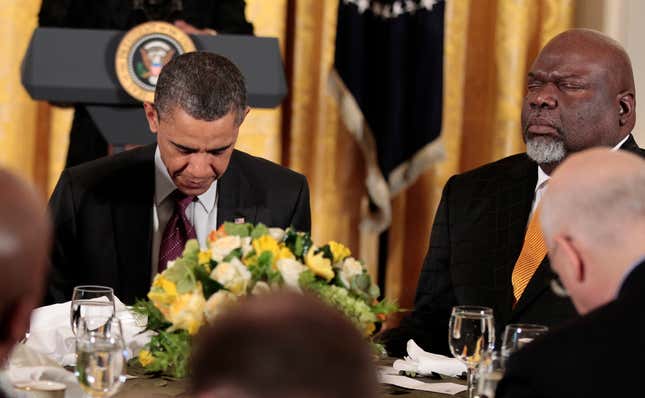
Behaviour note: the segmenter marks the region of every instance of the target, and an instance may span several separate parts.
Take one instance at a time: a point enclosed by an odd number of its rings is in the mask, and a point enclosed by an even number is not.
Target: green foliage
[[[176,260],[173,266],[167,269],[164,274],[167,279],[175,283],[177,287],[177,291],[182,294],[192,291],[196,285],[196,281],[194,273],[197,263],[197,259],[193,260],[182,258]]]
[[[227,221],[224,225],[224,230],[227,235],[234,235],[242,237],[246,237],[250,236],[253,229],[253,225],[249,223],[239,224],[232,223]]]
[[[267,235],[269,234],[269,230],[264,224],[260,223],[252,230],[251,235],[251,239],[256,239],[262,236]]]
[[[328,243],[314,252],[314,256],[322,252],[323,253],[323,257],[328,259],[333,263],[334,258],[330,247]]]
[[[288,228],[285,232],[285,236],[284,241],[286,246],[288,247],[298,260],[303,261],[305,255],[313,243],[309,233],[298,232],[292,228]]]
[[[376,314],[381,314],[385,315],[400,311],[396,302],[387,299],[383,299],[372,306],[372,312]]]
[[[171,323],[167,321],[161,312],[155,307],[153,303],[147,300],[143,300],[139,299],[135,303],[132,309],[135,313],[147,317],[147,323],[145,331],[150,330],[162,330],[166,329],[171,326]]]
[[[152,372],[159,372],[170,375],[177,378],[184,378],[187,374],[191,339],[189,334],[183,330],[178,330],[173,332],[159,331],[158,334],[152,337],[149,344],[149,350],[154,354],[154,361],[146,367],[146,370]]]
[[[242,250],[241,248],[237,248],[237,249],[232,250],[227,256],[222,259],[223,262],[229,262],[234,258],[238,258],[238,259],[242,257]],[[216,266],[213,266],[213,270],[214,268]]]
[[[207,301],[211,296],[213,294],[224,287],[218,282],[212,279],[207,271],[202,267],[195,267],[195,276],[197,280],[201,282],[203,294]]]

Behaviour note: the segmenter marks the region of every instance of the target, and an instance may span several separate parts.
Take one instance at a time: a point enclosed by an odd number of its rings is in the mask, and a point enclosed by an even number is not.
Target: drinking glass
[[[489,352],[493,350],[494,346],[495,336],[493,313],[492,308],[477,306],[458,306],[453,307],[449,325],[449,344],[452,355],[464,363],[467,367],[468,394],[469,398],[473,398],[474,373],[477,366],[480,362],[485,352]]]
[[[106,321],[115,315],[114,293],[112,288],[103,286],[83,285],[74,288],[72,297],[70,317],[72,332],[76,335],[78,323],[81,318],[102,318]]]
[[[105,323],[102,318],[89,317],[79,319],[76,338],[76,350],[77,358],[75,375],[82,389],[91,397],[109,397],[115,394],[126,379],[126,365],[127,361],[126,348],[120,321],[115,318],[111,318]]]
[[[505,366],[511,354],[517,351],[540,335],[544,334],[549,330],[546,326],[531,324],[508,324],[505,329],[502,342],[502,360]]]
[[[504,365],[502,359],[501,353],[497,351],[493,351],[489,353],[485,352],[477,370],[477,396],[480,398],[494,398],[497,386],[497,385],[504,375]]]

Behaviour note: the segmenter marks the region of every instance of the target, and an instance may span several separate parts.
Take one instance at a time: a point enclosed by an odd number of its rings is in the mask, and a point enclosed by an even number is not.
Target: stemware
[[[481,361],[478,366],[477,373],[477,385],[476,389],[478,398],[494,398],[497,385],[504,375],[504,366],[500,351],[493,351],[491,352],[485,352]]]
[[[493,313],[492,308],[477,306],[457,306],[453,307],[449,325],[449,344],[452,355],[464,363],[467,367],[468,394],[469,398],[473,398],[474,373],[477,366],[481,361],[484,353],[492,351],[494,347],[495,335]]]
[[[534,324],[510,324],[506,326],[503,337],[501,350],[503,363],[505,367],[511,354],[522,348],[525,345],[529,343],[539,336],[546,333],[548,331],[548,327]]]
[[[110,397],[116,393],[125,380],[127,358],[126,349],[121,323],[116,317],[110,318],[106,323],[102,317],[88,317],[79,319],[76,338],[76,351],[77,359],[75,371],[75,375],[82,389],[91,397]]]
[[[72,331],[76,335],[78,323],[81,318],[102,318],[106,321],[115,315],[114,293],[112,288],[103,286],[87,285],[74,287],[71,303],[70,319]]]

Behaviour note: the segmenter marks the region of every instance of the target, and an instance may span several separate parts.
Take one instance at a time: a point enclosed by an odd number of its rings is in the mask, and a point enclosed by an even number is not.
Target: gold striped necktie
[[[547,252],[546,246],[540,226],[539,218],[540,210],[540,206],[538,205],[529,223],[526,233],[523,246],[520,254],[515,264],[512,274],[512,282],[515,300],[516,304],[522,295],[530,280],[544,258]]]

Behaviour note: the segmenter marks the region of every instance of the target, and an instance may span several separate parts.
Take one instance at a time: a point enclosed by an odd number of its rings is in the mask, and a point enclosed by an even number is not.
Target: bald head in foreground
[[[5,362],[15,343],[23,338],[27,329],[31,311],[36,306],[40,304],[44,290],[44,282],[47,272],[47,261],[50,239],[50,227],[46,211],[46,205],[33,188],[16,176],[4,170],[0,170],[0,242],[0,364]]]
[[[642,388],[640,381],[643,360],[645,356],[645,246],[645,160],[625,152],[614,152],[604,149],[592,149],[569,157],[554,173],[543,202],[541,220],[552,266],[582,317],[547,336],[530,344],[511,357],[504,380],[499,384],[497,397],[591,397],[628,396],[638,393]],[[606,375],[620,375],[620,381]],[[612,372],[613,367],[621,371]]]
[[[632,68],[628,55],[619,43],[597,31],[573,28],[555,36],[540,52],[528,71],[526,92],[522,108],[522,133],[526,146],[526,153],[510,156],[453,177],[447,182],[434,221],[429,247],[418,282],[414,313],[396,331],[386,331],[384,339],[391,355],[403,355],[407,339],[412,338],[427,351],[449,354],[445,333],[452,306],[474,304],[491,307],[494,311],[497,336],[502,337],[506,324],[531,323],[554,327],[575,317],[577,312],[569,299],[556,296],[549,288],[553,275],[543,245],[533,252],[532,239],[525,239],[528,231],[538,231],[534,215],[549,184],[549,177],[569,155],[594,147],[619,149],[645,156],[645,151],[638,146],[631,134],[636,118],[636,98]],[[585,172],[594,174],[600,165],[592,165]]]
[[[336,310],[310,296],[293,293],[278,293],[251,298],[223,316],[201,332],[196,346],[193,351],[191,380],[193,395],[200,398],[372,398],[376,397],[377,381],[370,348],[356,328]]]

